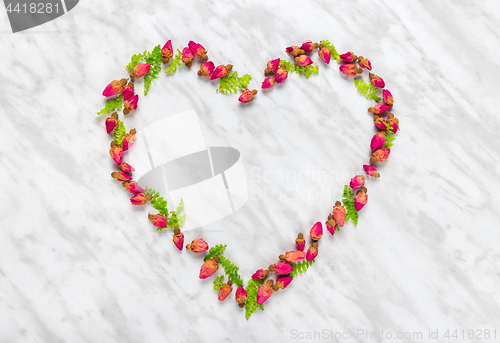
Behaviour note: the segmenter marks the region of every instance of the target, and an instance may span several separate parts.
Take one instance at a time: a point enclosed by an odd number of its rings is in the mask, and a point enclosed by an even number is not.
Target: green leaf
[[[245,304],[245,318],[248,320],[254,311],[258,308],[264,310],[263,306],[257,303],[257,297],[258,289],[265,281],[265,279],[250,279],[247,284],[246,290],[247,292],[247,300]]]
[[[238,73],[236,71],[232,71],[231,73],[220,79],[220,87],[215,91],[220,92],[227,94],[228,93],[235,93],[239,90],[243,90],[247,88],[249,83],[252,79],[251,75],[246,74],[241,77],[238,77]]]
[[[294,270],[289,274],[288,275],[293,277],[294,279],[300,272],[300,274],[306,272],[311,265],[315,262],[315,260],[309,261],[304,260],[300,262],[299,262],[294,265]]]
[[[213,287],[217,292],[223,286],[224,276],[225,275],[221,275],[217,277],[216,277],[213,282]]]
[[[238,273],[239,268],[225,257],[223,255],[219,255],[220,260],[218,264],[222,265],[225,271],[226,275],[228,275],[229,280],[230,280],[237,285],[243,287],[243,282],[239,274]]]
[[[222,255],[222,254],[227,246],[228,245],[216,245],[216,246],[209,249],[209,253],[204,257],[204,260],[205,262],[213,258],[213,257]]]
[[[178,49],[177,48],[177,53],[172,59],[170,65],[166,68],[165,73],[168,74],[172,74],[176,72],[177,71],[177,67],[181,65],[182,63],[182,52]]]
[[[126,134],[126,130],[123,122],[122,121],[118,121],[118,124],[114,132],[114,139],[117,144],[117,145],[121,146],[123,142],[123,140]]]
[[[378,94],[379,88],[370,83],[367,83],[361,79],[355,77],[354,82],[355,84],[359,93],[364,96],[368,99],[372,99],[378,102],[382,100],[380,96]]]
[[[144,79],[144,96],[148,93],[152,80],[156,79],[161,69],[162,61],[161,48],[158,44],[146,58],[146,63],[150,64],[151,67],[148,73]]]
[[[140,53],[132,56],[131,58],[131,62],[125,66],[130,73],[134,67],[142,60],[145,60],[149,55],[149,53],[146,49],[142,54]]]
[[[305,67],[301,67],[290,62],[283,60],[280,61],[280,66],[284,67],[288,72],[294,72],[299,74],[300,75],[305,75],[307,79],[308,78],[313,74],[318,74],[319,72],[319,67],[317,66],[309,65]]]
[[[321,43],[326,47],[330,49],[331,53],[331,57],[337,61],[338,62],[342,61],[335,47],[327,40],[323,40],[319,42]]]
[[[394,140],[396,139],[397,135],[398,134],[393,133],[392,130],[392,126],[389,124],[391,123],[383,122],[386,127],[386,137],[385,142],[383,148],[392,148]]]
[[[109,113],[118,109],[121,109],[123,105],[123,94],[122,94],[117,97],[113,99],[107,101],[105,107],[98,112],[96,112],[97,116],[105,113]]]
[[[342,202],[344,206],[346,209],[346,214],[345,221],[346,223],[349,219],[353,221],[354,225],[357,225],[358,221],[358,214],[355,208],[354,200],[354,196],[349,185],[345,185],[343,194],[342,198]]]

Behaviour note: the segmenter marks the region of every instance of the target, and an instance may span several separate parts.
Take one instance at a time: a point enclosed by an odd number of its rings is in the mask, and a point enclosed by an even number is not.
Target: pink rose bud
[[[370,160],[370,163],[382,162],[386,160],[389,156],[390,152],[390,148],[386,148],[384,149],[379,149],[373,152],[373,155]]]
[[[253,90],[245,89],[242,93],[238,99],[240,102],[245,103],[249,102],[253,100],[258,91],[257,90]]]
[[[120,81],[116,80],[114,80],[109,84],[106,87],[102,94],[103,96],[108,97],[114,95],[121,94],[123,90],[123,86],[125,86],[127,81],[126,79],[121,79]]]
[[[124,87],[123,93],[124,97],[124,101],[127,100],[134,95],[134,86],[133,82],[129,82],[129,84],[128,85]]]
[[[304,250],[305,246],[305,240],[302,233],[299,233],[298,236],[295,241],[296,243],[297,248],[302,251]]]
[[[129,181],[133,178],[127,174],[126,173],[121,171],[122,172],[112,172],[111,175],[114,178],[118,181],[120,182]]]
[[[361,67],[370,70],[372,70],[371,62],[367,59],[362,56],[359,56],[358,58],[358,62]]]
[[[321,59],[324,63],[329,64],[331,57],[331,51],[329,48],[325,47],[324,47],[318,51],[318,54]]]
[[[342,54],[339,56],[344,62],[351,63],[356,61],[358,57],[351,52],[346,52],[348,53]]]
[[[262,279],[266,277],[269,273],[269,270],[259,269],[252,275],[252,279]]]
[[[211,76],[211,80],[217,79],[218,78],[222,78],[228,75],[230,70],[232,69],[232,65],[226,65],[228,66],[220,65],[216,67]],[[230,66],[230,68],[227,67]]]
[[[123,185],[126,188],[128,192],[133,193],[142,193],[146,191],[136,183],[138,182],[132,181],[128,182],[124,182]]]
[[[192,241],[191,244],[186,245],[186,249],[191,251],[195,253],[200,253],[205,251],[209,248],[207,243],[202,239],[196,239]]]
[[[206,55],[207,51],[201,44],[190,41],[188,44],[189,47],[195,57],[202,59],[206,61],[208,60],[208,56]]]
[[[345,208],[340,202],[341,201],[337,201],[334,207],[333,206],[333,211],[332,211],[335,222],[339,225],[337,226],[343,227],[344,225],[346,213],[346,209]]]
[[[182,251],[183,247],[184,239],[184,234],[180,232],[180,229],[176,228],[175,228],[173,237],[173,241],[174,245],[178,248],[178,250]]]
[[[168,63],[168,62],[173,56],[173,50],[171,40],[168,40],[161,50],[163,61],[164,64]]]
[[[399,129],[399,119],[394,117],[395,116],[391,113],[389,113],[388,116],[389,119],[387,121],[390,125],[391,126],[391,130],[389,130],[393,133],[396,133]]]
[[[288,276],[286,277],[282,277],[277,279],[276,284],[279,288],[284,289],[292,282],[293,278],[294,277]]]
[[[379,114],[383,113],[388,110],[391,109],[391,106],[383,104],[377,104],[374,106],[369,108],[368,111],[368,112],[373,113],[378,115]]]
[[[149,72],[151,65],[147,63],[143,64],[137,64],[132,70],[132,72],[130,76],[131,78],[136,77],[141,77],[145,75]]]
[[[123,151],[126,151],[131,148],[134,143],[135,143],[137,139],[135,135],[136,134],[136,130],[134,129],[132,129],[125,135],[123,140],[122,147]]]
[[[105,124],[107,133],[109,134],[117,127],[118,123],[118,115],[115,111],[111,116],[107,118]]]
[[[383,92],[383,101],[386,105],[393,106],[394,100],[392,95],[390,91],[386,89],[384,89]]]
[[[356,194],[354,200],[356,212],[357,211],[359,212],[364,206],[367,202],[368,198],[368,195],[362,190]]]
[[[309,56],[305,55],[302,55],[295,57],[294,60],[300,67],[305,67],[312,64],[313,62],[311,58]]]
[[[152,196],[144,193],[138,193],[131,197],[130,202],[134,205],[143,205],[145,204],[152,199]]]
[[[219,262],[219,258],[220,257],[216,256],[215,257],[205,262],[201,267],[199,277],[201,279],[205,279],[211,276],[217,271],[219,267],[218,262]]]
[[[208,61],[201,64],[200,69],[198,72],[199,77],[200,76],[203,76],[210,77],[212,74],[215,68],[214,64],[212,61]]]
[[[121,147],[117,146],[115,142],[115,145],[112,145],[112,146],[109,152],[113,160],[118,164],[122,162],[123,155],[123,151]]]
[[[295,269],[290,264],[282,262],[278,262],[273,265],[270,266],[270,270],[274,272],[279,275],[285,275],[290,273]]]
[[[331,234],[333,236],[337,227],[337,224],[334,219],[332,215],[330,214],[329,213],[328,219],[325,223],[327,229]]]
[[[370,82],[375,86],[380,88],[384,88],[385,87],[385,83],[383,79],[379,76],[371,73],[369,73]]]
[[[383,123],[387,123],[387,121],[381,117],[380,117],[376,115],[374,117],[375,120],[374,123],[377,128],[381,130],[386,131],[387,128],[385,124]]]
[[[376,168],[372,166],[368,165],[363,165],[364,171],[365,169],[366,174],[372,177],[376,177],[376,178],[380,177],[380,174],[378,173]]]
[[[267,69],[268,69],[273,72],[279,67],[280,59],[281,58],[276,58],[278,59],[270,60],[267,64]]]
[[[318,254],[318,245],[317,243],[313,243],[309,248],[307,252],[306,259],[306,261],[311,261],[315,259]]]
[[[167,226],[167,220],[164,215],[160,214],[154,215],[149,213],[148,218],[152,223],[155,227],[166,228]]]
[[[373,136],[371,142],[370,147],[372,150],[376,150],[380,148],[384,145],[386,138],[386,134],[384,131],[380,131],[382,132],[379,132]],[[359,187],[358,187],[356,188],[361,188]]]
[[[123,163],[118,164],[118,166],[122,171],[127,172],[132,172],[136,170],[129,164],[125,162],[121,162]]]
[[[125,109],[123,111],[124,114],[128,114],[128,113],[133,111],[137,109],[137,106],[139,97],[137,94],[124,101],[124,105]]]
[[[351,76],[357,76],[355,75],[360,74],[364,71],[360,68],[357,68],[359,67],[355,64],[344,64],[339,67],[339,70],[346,75]]]
[[[294,57],[298,56],[299,55],[304,53],[304,50],[303,50],[297,46],[291,46],[286,48],[286,52],[290,55]]]
[[[244,307],[248,297],[248,294],[246,290],[241,286],[239,286],[236,291],[235,296],[236,301],[238,304],[240,308],[242,308]]]
[[[275,78],[271,77],[266,77],[262,83],[262,88],[265,89],[272,88],[274,84],[275,80]]]
[[[361,175],[357,175],[351,179],[350,183],[350,187],[353,189],[358,189],[364,186],[365,178],[365,177]]]
[[[281,67],[278,67],[275,73],[276,79],[276,83],[280,84],[286,80],[288,76],[288,72],[285,68]]]
[[[190,67],[192,60],[193,62],[194,56],[192,52],[189,47],[185,47],[182,52],[182,57],[181,55],[182,60],[186,65]]]
[[[270,298],[270,297],[274,292],[273,287],[272,289],[273,284],[273,280],[268,280],[268,282],[260,286],[257,293],[257,304],[262,305],[266,300]]]
[[[322,237],[323,231],[322,225],[321,222],[316,222],[313,226],[310,231],[310,236],[312,240],[318,240]]]
[[[304,259],[306,255],[306,253],[302,251],[298,250],[294,251],[289,251],[284,254],[286,255],[282,255],[281,254],[280,259],[283,257],[284,258],[282,259],[291,264],[294,264]]]
[[[218,296],[218,300],[223,302],[232,291],[233,290],[231,285],[227,283],[225,283],[219,290]],[[231,282],[230,280],[229,282]]]

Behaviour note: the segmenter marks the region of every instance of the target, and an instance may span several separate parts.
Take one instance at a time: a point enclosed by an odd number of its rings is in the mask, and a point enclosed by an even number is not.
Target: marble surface
[[[304,341],[372,342],[500,341],[500,281],[499,120],[497,115],[500,17],[494,1],[454,2],[416,1],[273,1],[105,1],[83,0],[69,13],[47,24],[13,35],[4,12],[0,11],[2,143],[0,147],[0,342],[281,342]],[[371,59],[375,73],[383,77],[395,98],[394,114],[400,118],[401,130],[388,161],[380,167],[382,178],[368,181],[369,200],[356,227],[350,223],[333,237],[324,235],[316,263],[285,290],[277,293],[247,321],[231,296],[221,304],[210,280],[197,279],[202,257],[174,249],[169,232],[157,232],[146,219],[151,208],[131,208],[127,194],[108,174],[115,169],[108,155],[109,138],[95,112],[103,106],[102,90],[109,81],[126,76],[123,66],[132,55],[170,40],[180,49],[191,39],[206,45],[215,64],[232,63],[236,71],[253,75],[250,88],[259,88],[265,63],[273,57],[287,58],[283,48],[303,41],[329,39],[340,52],[351,51]],[[167,116],[195,108],[208,145],[234,147],[241,152],[247,175],[249,201],[234,214],[185,235],[187,241],[202,236],[210,245],[227,244],[226,256],[239,265],[246,281],[255,270],[275,262],[278,254],[292,249],[297,232],[307,232],[315,221],[323,221],[345,185],[369,158],[369,142],[374,130],[367,109],[373,103],[358,96],[350,78],[340,76],[336,63],[325,67],[316,57],[321,72],[308,79],[293,74],[282,87],[260,92],[252,104],[240,105],[236,95],[215,94],[216,84],[196,77],[196,69],[181,68],[174,76],[160,75],[126,127],[134,127],[154,115]],[[460,339],[443,337],[456,329]]]

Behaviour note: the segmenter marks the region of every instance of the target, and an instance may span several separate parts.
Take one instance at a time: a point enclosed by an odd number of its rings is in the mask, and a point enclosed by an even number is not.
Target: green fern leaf
[[[397,134],[393,133],[392,131],[392,127],[389,123],[385,122],[383,122],[386,127],[386,139],[383,148],[392,148],[395,138],[396,140]]]
[[[293,271],[289,274],[288,275],[293,277],[294,278],[299,274],[301,274],[307,271],[310,266],[315,262],[315,260],[309,261],[303,260],[303,261],[296,263]]]
[[[97,116],[105,113],[109,113],[118,109],[121,109],[123,105],[123,94],[122,94],[117,97],[111,100],[107,100],[105,107],[98,112],[96,112]]]
[[[222,254],[227,246],[228,245],[217,245],[209,249],[209,253],[204,257],[204,260],[205,262],[213,258],[213,257],[222,255]]]
[[[228,278],[234,283],[239,286],[243,286],[243,282],[239,274],[238,273],[239,268],[230,261],[225,257],[223,255],[219,255],[220,260],[219,264],[222,265]]]
[[[144,96],[148,93],[152,80],[156,79],[161,69],[162,61],[161,48],[158,44],[146,58],[146,63],[150,64],[151,67],[148,73],[144,79]]]
[[[167,69],[166,67],[165,73],[168,74],[172,74],[176,72],[177,71],[177,67],[181,65],[182,63],[182,53],[178,48],[177,50],[177,54],[172,58],[171,63]]]
[[[121,146],[123,142],[123,140],[126,134],[126,130],[123,122],[122,121],[118,121],[118,124],[114,132],[114,139],[117,144],[117,145]]]
[[[238,73],[236,71],[232,71],[231,73],[220,79],[220,83],[219,87],[215,92],[221,92],[226,94],[229,93],[235,93],[239,90],[243,90],[247,88],[249,83],[252,79],[251,75],[246,74],[241,77],[238,77]]]
[[[217,292],[223,286],[224,276],[225,275],[221,275],[217,277],[216,277],[213,282],[213,287]]]
[[[361,79],[354,78],[354,82],[355,84],[359,93],[364,96],[368,99],[372,99],[376,101],[377,102],[381,101],[382,99],[378,94],[379,88],[370,83],[367,83]]]
[[[346,213],[345,222],[349,221],[347,220],[352,220],[352,221],[356,226],[358,222],[358,214],[355,208],[354,201],[354,196],[349,185],[345,185],[343,194],[342,198],[342,202],[344,206],[346,209]]]

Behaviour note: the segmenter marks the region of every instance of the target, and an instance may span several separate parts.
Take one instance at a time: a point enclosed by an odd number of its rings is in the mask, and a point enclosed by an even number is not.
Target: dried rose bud
[[[340,201],[336,201],[336,203],[333,209],[332,213],[335,221],[338,225],[338,226],[343,227],[344,225],[346,213],[346,210],[344,206],[343,207]]]
[[[191,243],[186,245],[186,249],[191,251],[195,253],[200,253],[205,251],[209,248],[207,243],[202,239],[194,239]]]
[[[379,76],[371,73],[369,73],[370,82],[375,86],[379,88],[383,88],[385,87],[385,83],[383,79]]]
[[[145,204],[152,199],[152,196],[144,193],[138,193],[131,197],[130,202],[134,205],[143,205]]]
[[[287,79],[288,75],[288,71],[284,68],[280,66],[281,67],[277,68],[275,73],[276,79],[276,83],[280,83],[279,84],[283,82]]]
[[[356,211],[358,211],[359,212],[364,206],[367,202],[368,198],[368,196],[365,191],[362,190],[358,192],[357,193],[354,199],[355,207]]]
[[[384,119],[376,115],[374,115],[374,123],[377,128],[386,132],[387,128],[385,124],[387,121]]]
[[[208,60],[208,56],[206,55],[207,51],[201,44],[190,41],[188,44],[189,47],[195,57],[202,59],[206,61]]]
[[[274,291],[272,287],[273,285],[273,280],[268,280],[267,282],[259,287],[257,294],[257,302],[260,306],[261,305],[272,295]]]
[[[262,88],[265,89],[272,88],[274,84],[275,80],[275,78],[271,77],[266,77],[262,83]]]
[[[127,80],[125,79],[121,79],[120,81],[116,80],[114,80],[109,84],[107,85],[102,94],[103,96],[108,97],[114,95],[121,94],[123,90],[123,86],[125,86]]]
[[[390,152],[390,148],[386,148],[384,149],[379,149],[373,152],[373,155],[370,160],[370,163],[382,162],[386,160],[389,156]]]
[[[145,64],[138,64],[133,67],[132,72],[130,75],[131,78],[140,77],[141,77],[147,74],[149,71],[151,67],[151,65],[147,63],[143,63]]]
[[[353,189],[358,189],[364,186],[365,178],[365,177],[361,175],[357,175],[351,179],[350,182],[350,187]]]
[[[105,124],[107,133],[109,134],[117,127],[118,123],[118,116],[117,112],[113,112],[111,116],[107,118]]]
[[[122,148],[116,145],[116,142],[114,146],[113,144],[109,152],[113,160],[118,164],[122,163],[123,153],[123,152]]]
[[[220,260],[218,256],[215,256],[215,257],[205,262],[201,267],[199,277],[201,279],[205,279],[211,276],[217,271],[219,267],[218,263],[219,261]]]
[[[127,174],[126,173],[121,171],[122,172],[112,172],[111,175],[114,178],[118,181],[120,182],[129,181],[133,178]]]
[[[231,65],[224,66],[226,65],[220,65],[216,67],[211,76],[211,80],[217,79],[218,78],[222,78],[228,75],[230,69],[227,67]]]
[[[137,109],[137,106],[139,97],[137,94],[124,101],[124,105],[125,109],[123,111],[124,114],[128,114],[128,113],[133,111]]]
[[[376,150],[380,148],[384,145],[386,138],[386,134],[384,131],[380,131],[382,132],[379,132],[373,136],[371,142],[370,147],[372,150]]]
[[[239,286],[236,291],[235,294],[235,299],[241,309],[242,308],[244,307],[248,297],[248,294],[246,290],[241,286]]]
[[[389,90],[385,89],[381,92],[383,92],[383,101],[386,105],[393,106],[394,100],[392,94]]]
[[[303,42],[300,48],[306,52],[311,52],[315,49],[318,48],[318,43],[312,43],[314,42],[310,41],[311,40]]]
[[[174,57],[173,56],[173,50],[171,40],[168,40],[161,50],[163,64],[165,64],[169,62],[170,58]]]
[[[267,62],[267,69],[268,69],[273,72],[279,67],[280,59],[281,58],[276,58],[278,59],[271,60]]]
[[[291,46],[286,48],[286,52],[290,55],[294,57],[295,57],[301,54],[304,54],[305,52],[304,50],[297,46]]]
[[[330,63],[331,55],[331,50],[325,46],[318,51],[318,54],[321,59],[324,63],[328,64]]]
[[[304,250],[305,246],[305,240],[302,233],[299,233],[298,236],[295,241],[296,243],[297,248],[302,251]]]
[[[310,236],[312,240],[317,240],[321,239],[323,232],[323,230],[321,222],[316,222],[313,226],[310,231]]]
[[[284,289],[292,282],[293,278],[294,277],[288,276],[284,277],[281,277],[277,279],[276,284],[279,288]]]
[[[372,166],[368,165],[363,165],[363,167],[367,175],[377,178],[380,177],[380,174],[378,173],[376,168]]]
[[[191,65],[192,60],[193,62],[194,56],[190,48],[189,47],[185,47],[182,52],[182,54],[181,58],[184,64],[185,63],[189,68]]]
[[[233,290],[231,285],[229,283],[225,283],[219,290],[218,296],[218,300],[223,302],[232,291]],[[231,282],[230,280],[229,282]]]
[[[301,67],[305,67],[309,65],[313,64],[313,62],[311,58],[309,56],[305,55],[301,55],[296,57],[295,56],[294,61]]]
[[[358,57],[351,52],[346,52],[348,53],[342,54],[339,56],[344,62],[351,63],[356,61]]]
[[[132,166],[125,162],[121,162],[123,163],[118,164],[118,166],[122,171],[127,172],[132,172],[136,170],[132,167]]]
[[[308,249],[306,257],[306,261],[311,261],[315,259],[315,258],[318,254],[318,245],[317,243],[313,243]]]
[[[134,143],[135,143],[137,139],[135,135],[136,134],[136,130],[135,129],[131,129],[124,137],[122,145],[122,149],[125,151],[126,151],[131,148]]]
[[[374,106],[369,108],[368,111],[368,112],[373,113],[378,115],[379,114],[386,112],[387,110],[391,109],[391,106],[383,104],[377,104]]]
[[[214,64],[212,61],[208,61],[201,64],[200,69],[198,72],[199,77],[200,76],[203,76],[210,77],[212,74],[215,68]]]
[[[294,264],[304,259],[306,255],[306,253],[302,251],[297,250],[295,251],[289,251],[284,254],[286,255],[283,255],[283,259],[287,262],[291,264]]]
[[[259,269],[252,275],[252,279],[262,279],[266,277],[269,273],[269,270]]]
[[[328,215],[328,219],[325,223],[327,229],[331,234],[333,236],[337,227],[337,224],[334,219],[332,215],[330,214]]]
[[[393,133],[396,133],[399,129],[399,119],[394,117],[392,113],[389,113],[389,118],[387,121],[390,125],[391,126],[391,130],[389,130]]]
[[[136,183],[138,182],[132,181],[128,182],[124,182],[122,185],[126,188],[128,192],[133,193],[142,193],[146,191]]]
[[[174,230],[173,241],[174,245],[178,248],[178,250],[182,251],[183,247],[184,239],[184,234],[179,231],[181,230],[177,228]]]
[[[357,76],[355,75],[360,74],[364,71],[355,64],[344,64],[339,67],[339,70],[343,73],[349,76]]]
[[[278,262],[273,265],[270,266],[270,270],[274,272],[279,275],[285,275],[290,273],[295,269],[290,264],[282,262]]]
[[[361,67],[370,70],[372,70],[371,62],[367,59],[362,56],[359,56],[358,58],[358,62]]]
[[[239,101],[243,103],[247,103],[253,100],[258,91],[254,89],[254,90],[245,89],[242,93],[238,99]]]
[[[155,227],[167,228],[167,220],[164,215],[160,214],[154,215],[149,213],[148,218],[152,223]]]

